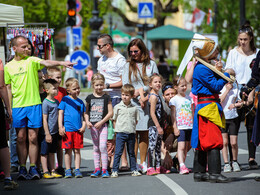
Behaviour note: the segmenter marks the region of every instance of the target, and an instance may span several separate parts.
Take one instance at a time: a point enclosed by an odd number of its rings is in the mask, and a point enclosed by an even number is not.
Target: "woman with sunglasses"
[[[239,89],[247,83],[251,77],[251,73],[250,64],[253,59],[256,58],[256,55],[259,49],[255,47],[253,29],[248,25],[244,25],[239,29],[238,38],[237,43],[238,41],[238,46],[237,46],[229,52],[225,68],[231,68],[235,71],[236,79],[239,85]],[[258,168],[255,158],[256,148],[254,144],[250,141],[252,136],[252,132],[254,121],[254,115],[250,112],[246,117],[247,140],[248,144],[249,158],[249,168],[252,169]],[[248,108],[238,109],[239,118],[239,122],[241,122],[245,114],[248,110],[245,110]],[[249,110],[252,107],[253,106],[249,106]],[[232,159],[235,161],[238,159]]]
[[[147,170],[146,157],[149,143],[148,134],[149,109],[147,101],[149,96],[146,96],[145,100],[140,98],[140,91],[141,87],[146,93],[148,89],[148,78],[155,73],[159,74],[158,73],[157,65],[149,56],[149,52],[144,43],[141,39],[133,39],[129,44],[127,48],[128,56],[128,63],[124,67],[122,77],[123,85],[128,83],[133,85],[135,88],[135,92],[134,97],[132,100],[132,104],[138,108],[140,116],[140,119],[136,127],[136,134],[135,153],[137,157],[138,147],[140,152],[140,169],[144,174]]]

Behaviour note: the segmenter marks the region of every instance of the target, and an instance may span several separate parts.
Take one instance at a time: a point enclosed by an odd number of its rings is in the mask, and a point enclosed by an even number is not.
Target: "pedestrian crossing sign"
[[[151,2],[139,2],[138,5],[138,18],[153,18],[154,16],[154,10],[153,3]]]

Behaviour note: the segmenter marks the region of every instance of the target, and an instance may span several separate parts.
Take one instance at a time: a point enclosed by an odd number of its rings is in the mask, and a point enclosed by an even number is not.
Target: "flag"
[[[197,8],[195,8],[193,12],[192,22],[191,20],[191,22],[198,26],[200,26],[206,14],[206,13],[201,10]]]
[[[207,17],[207,25],[213,26],[212,25],[212,11],[209,7]]]

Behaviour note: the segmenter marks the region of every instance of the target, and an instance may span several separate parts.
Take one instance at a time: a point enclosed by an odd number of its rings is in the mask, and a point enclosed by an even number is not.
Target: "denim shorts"
[[[58,133],[51,135],[52,137],[52,143],[48,143],[46,142],[45,135],[41,134],[40,136],[39,134],[40,147],[41,149],[40,154],[43,155],[48,155],[50,153],[56,153],[57,148],[58,144],[58,138],[59,134]]]
[[[34,128],[40,128],[42,125],[42,105],[40,104],[36,105],[26,107],[14,108],[12,109],[13,123],[13,127],[16,128],[21,128],[25,127]]]
[[[180,130],[180,134],[178,138],[177,139],[178,142],[186,141],[190,141],[191,139],[191,129],[186,129],[188,130],[184,129],[186,130]]]

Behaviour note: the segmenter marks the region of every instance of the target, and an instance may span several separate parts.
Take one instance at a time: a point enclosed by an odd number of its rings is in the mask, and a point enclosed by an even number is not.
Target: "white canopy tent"
[[[0,27],[6,27],[8,22],[8,24],[15,23],[24,23],[24,16],[23,7],[19,6],[14,6],[0,3]]]
[[[24,16],[23,7],[4,4],[0,3],[0,27],[3,27],[3,36],[4,44],[6,39],[5,34],[5,27],[9,26],[7,25],[11,26],[12,23],[24,23]],[[5,45],[0,45],[0,57],[5,65],[5,60],[6,54],[5,56],[6,50]]]

